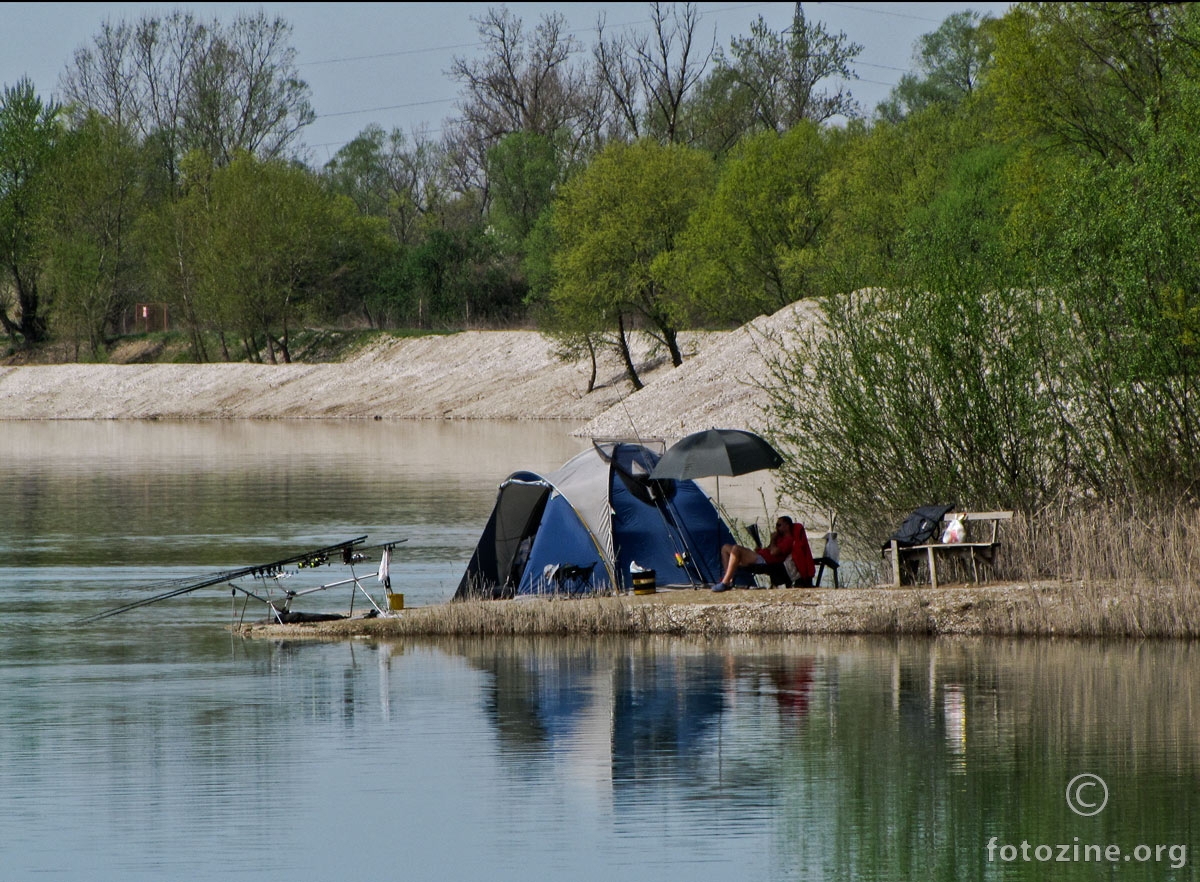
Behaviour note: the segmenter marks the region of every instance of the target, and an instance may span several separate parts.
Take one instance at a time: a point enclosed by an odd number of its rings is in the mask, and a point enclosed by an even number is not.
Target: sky
[[[322,165],[370,123],[410,133],[421,129],[436,140],[460,96],[458,84],[447,74],[456,56],[470,58],[481,50],[476,21],[492,6],[506,5],[531,30],[544,15],[561,11],[571,32],[588,49],[595,42],[597,17],[604,15],[607,31],[649,29],[649,5],[645,3],[211,3],[22,3],[0,3],[4,48],[0,52],[0,83],[8,86],[27,76],[43,99],[59,96],[59,80],[77,48],[91,44],[104,20],[135,22],[146,15],[185,8],[204,20],[230,21],[240,13],[261,10],[290,22],[299,74],[311,87],[311,102],[318,119],[303,134],[313,164]],[[864,47],[855,65],[859,78],[849,87],[862,106],[870,112],[911,67],[917,38],[936,29],[950,13],[970,9],[1000,17],[1010,3],[902,2],[868,3],[804,3],[805,15]],[[700,3],[700,33],[728,51],[731,36],[748,35],[751,23],[761,16],[772,30],[781,31],[792,22],[793,3]]]

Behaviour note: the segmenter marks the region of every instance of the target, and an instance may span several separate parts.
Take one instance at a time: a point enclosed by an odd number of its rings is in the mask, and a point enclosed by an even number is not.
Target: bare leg
[[[721,551],[724,574],[722,581],[727,586],[731,586],[737,569],[744,566],[749,566],[756,563],[758,556],[756,551],[737,545],[727,544],[722,547]]]

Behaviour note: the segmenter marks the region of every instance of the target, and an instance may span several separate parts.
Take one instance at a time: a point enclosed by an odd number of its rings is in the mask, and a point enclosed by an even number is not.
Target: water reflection
[[[707,643],[646,639],[637,641],[515,641],[459,645],[456,650],[489,675],[485,708],[499,735],[502,754],[524,774],[547,754],[571,769],[569,776],[610,792],[614,812],[637,812],[667,799],[684,801],[678,810],[710,822],[735,812],[734,830],[767,822],[782,861],[791,866],[819,866],[822,879],[977,878],[1001,872],[1037,879],[1039,867],[990,867],[979,845],[990,837],[1056,842],[1099,836],[1104,841],[1187,843],[1194,837],[1198,762],[1196,653],[1188,645],[1116,646],[975,641],[780,640]],[[1122,799],[1122,809],[1098,824],[1069,813],[1062,794],[1066,781],[1085,768],[1101,775]],[[1161,864],[1120,869],[1139,878],[1166,878]],[[1093,878],[1097,867],[1062,869],[1063,878]]]
[[[409,641],[400,643],[247,642],[203,629],[187,629],[171,641],[78,647],[52,663],[0,664],[8,711],[0,726],[0,860],[39,872],[51,866],[54,842],[41,821],[50,813],[77,832],[71,866],[80,866],[87,848],[98,878],[133,878],[154,866],[162,878],[329,878],[349,867],[367,875],[387,874],[397,854],[448,877],[589,878],[709,878],[849,880],[1043,878],[1044,866],[987,862],[986,841],[1190,843],[1198,831],[1197,656],[1181,644],[1117,645],[970,640],[609,638]],[[1100,774],[1112,792],[1113,810],[1094,820],[1071,814],[1062,796],[1066,782],[1081,770]],[[352,837],[383,817],[404,819],[381,838],[356,839],[353,855],[301,857],[314,830],[324,827]],[[273,849],[230,857],[219,841],[233,829],[266,824]],[[1193,879],[1194,869],[1122,864],[1121,877]],[[1055,878],[1095,878],[1098,866],[1056,866]]]

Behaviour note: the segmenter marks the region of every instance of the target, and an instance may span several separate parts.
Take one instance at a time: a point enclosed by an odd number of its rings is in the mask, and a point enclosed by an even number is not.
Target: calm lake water
[[[516,468],[552,469],[586,445],[558,425],[388,423],[0,424],[0,880],[712,880],[1197,879],[1192,847],[1200,838],[1200,649],[1189,643],[831,638],[460,640],[315,644],[234,638],[226,627],[242,608],[225,588],[214,588],[79,627],[75,619],[147,596],[150,584],[273,559],[366,533],[370,543],[400,539],[391,575],[410,605],[442,602],[452,594],[504,477]],[[305,609],[345,610],[348,590],[314,594]]]

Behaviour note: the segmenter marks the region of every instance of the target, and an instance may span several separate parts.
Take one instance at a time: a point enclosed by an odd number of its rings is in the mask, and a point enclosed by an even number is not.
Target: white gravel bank
[[[580,435],[629,435],[631,423],[639,434],[675,437],[709,426],[763,428],[763,396],[753,382],[764,375],[762,349],[769,335],[790,334],[811,322],[815,308],[804,303],[727,333],[685,333],[682,343],[689,356],[680,368],[651,364],[642,350],[644,389],[633,394],[615,358],[604,357],[597,389],[587,395],[588,364],[565,364],[555,358],[549,340],[532,331],[480,331],[398,340],[374,346],[344,363],[272,365],[242,363],[122,365],[74,364],[0,367],[0,420],[186,419],[559,419],[581,423]]]

